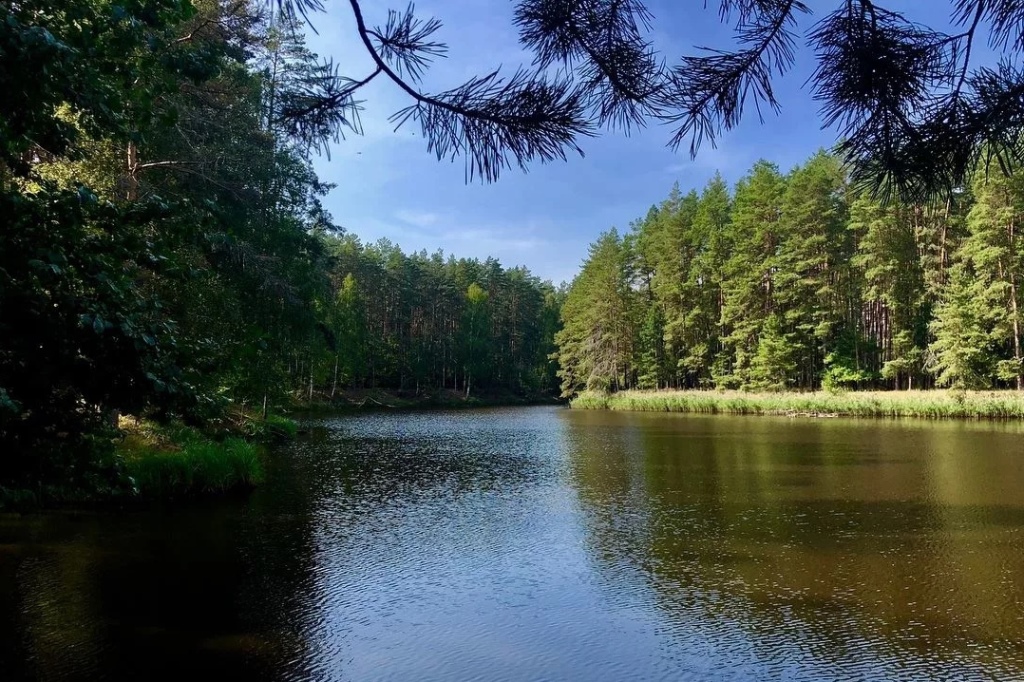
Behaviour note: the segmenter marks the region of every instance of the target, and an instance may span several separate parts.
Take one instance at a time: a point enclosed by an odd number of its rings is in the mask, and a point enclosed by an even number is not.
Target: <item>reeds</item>
[[[733,391],[628,391],[611,394],[582,393],[570,403],[574,409],[604,409],[630,411],[799,416],[909,417],[935,419],[1024,419],[1024,393],[1009,391],[970,392],[937,390],[922,391],[806,392],[752,393]]]

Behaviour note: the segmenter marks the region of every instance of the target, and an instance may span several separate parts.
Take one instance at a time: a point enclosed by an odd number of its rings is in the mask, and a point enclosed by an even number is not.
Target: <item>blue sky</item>
[[[763,157],[787,170],[834,141],[835,132],[820,129],[817,108],[804,84],[815,67],[809,51],[801,46],[796,67],[778,83],[777,95],[784,110],[761,124],[751,106],[742,125],[719,139],[717,148],[706,145],[692,161],[686,148],[676,153],[666,147],[671,130],[655,123],[628,136],[611,131],[583,142],[586,157],[506,172],[496,184],[465,183],[463,160],[440,162],[428,151],[417,126],[408,125],[395,132],[387,117],[410,101],[383,76],[362,90],[364,136],[349,136],[315,164],[322,180],[338,184],[325,203],[337,222],[369,243],[385,237],[409,252],[423,249],[470,257],[496,256],[505,266],[526,265],[533,273],[556,282],[572,280],[596,235],[614,226],[621,230],[666,196],[675,181],[684,189],[701,188],[717,169],[731,184]],[[449,44],[449,58],[434,62],[423,88],[435,91],[456,85],[472,75],[501,65],[510,70],[530,59],[518,44],[512,24],[513,3],[509,0],[419,0],[416,14],[442,18],[441,39]],[[715,1],[706,10],[700,0],[652,1],[649,5],[655,15],[655,43],[670,58],[693,53],[693,45],[728,46],[730,30],[718,22]],[[373,69],[356,34],[348,1],[327,0],[328,13],[311,17],[318,33],[308,35],[308,46],[322,56],[331,57],[352,77],[363,77]],[[889,1],[887,7],[907,10],[908,16],[919,21],[944,23],[947,0]],[[405,0],[363,0],[363,11],[369,24],[383,24],[389,6],[405,8]],[[835,6],[835,0],[808,3],[820,11],[804,23],[808,27]]]

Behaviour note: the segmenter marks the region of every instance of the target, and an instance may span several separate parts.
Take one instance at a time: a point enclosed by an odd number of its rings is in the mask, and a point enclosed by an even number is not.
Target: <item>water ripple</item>
[[[0,675],[6,680],[174,679],[219,677],[287,682],[605,680],[1024,680],[1024,467],[1019,466],[1019,429],[934,425],[933,430],[896,423],[595,414],[544,408],[410,414],[368,414],[313,422],[310,437],[280,448],[268,462],[268,481],[247,501],[110,516],[51,515],[28,520],[0,519]]]

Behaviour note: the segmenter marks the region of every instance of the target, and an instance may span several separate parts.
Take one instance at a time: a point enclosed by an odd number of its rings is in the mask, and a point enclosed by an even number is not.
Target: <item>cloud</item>
[[[536,237],[516,236],[509,234],[502,234],[503,230],[492,227],[457,229],[445,232],[438,236],[448,244],[459,245],[479,257],[485,257],[489,255],[529,252],[548,245],[547,241]]]
[[[738,153],[730,147],[729,141],[723,141],[717,146],[705,145],[692,160],[687,155],[686,160],[670,164],[665,168],[665,172],[671,174],[696,175],[704,176],[717,171],[726,175],[730,175],[744,166],[749,160],[750,153],[745,151]]]
[[[425,211],[407,210],[403,209],[396,212],[395,217],[402,222],[412,226],[424,228],[432,226],[439,222],[440,217],[437,213]]]

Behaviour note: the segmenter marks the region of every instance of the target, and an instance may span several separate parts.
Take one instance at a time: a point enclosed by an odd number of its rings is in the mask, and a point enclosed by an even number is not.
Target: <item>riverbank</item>
[[[54,507],[86,507],[127,505],[248,492],[263,481],[263,445],[270,442],[290,439],[296,436],[299,427],[293,420],[277,415],[269,415],[265,421],[245,412],[236,411],[199,429],[179,423],[163,424],[122,416],[114,434],[86,475],[71,477],[66,481],[42,482],[33,488],[0,486],[0,510],[30,510]]]
[[[242,435],[236,431],[233,435],[222,434],[218,437],[181,424],[163,426],[147,422],[122,425],[122,436],[114,447],[130,487],[129,496],[145,500],[170,499],[227,493],[252,489],[264,480],[259,442],[262,434]]]
[[[934,419],[1024,419],[1024,393],[1009,391],[971,391],[923,390],[919,391],[881,391],[752,393],[729,391],[627,391],[611,394],[588,392],[580,394],[569,403],[573,409],[605,409],[609,410],[716,414],[767,415],[802,417],[908,417]]]
[[[334,412],[390,410],[441,409],[455,409],[556,404],[562,402],[553,396],[542,394],[519,394],[507,392],[481,392],[467,397],[464,392],[451,390],[417,391],[403,391],[391,389],[351,389],[337,392],[333,398],[325,397],[319,400],[298,402],[293,407],[300,412]]]

